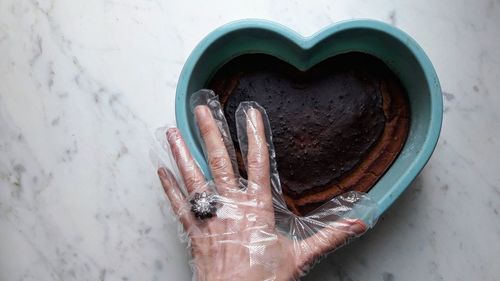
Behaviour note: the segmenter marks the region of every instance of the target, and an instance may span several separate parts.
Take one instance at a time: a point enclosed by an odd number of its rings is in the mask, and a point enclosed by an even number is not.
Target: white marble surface
[[[191,280],[184,247],[178,242],[175,225],[169,218],[168,208],[148,155],[152,141],[152,133],[156,127],[174,122],[174,90],[183,63],[197,42],[215,27],[232,20],[249,17],[271,19],[308,35],[333,22],[356,17],[368,17],[394,24],[412,35],[423,47],[435,65],[445,93],[445,111],[442,135],[432,159],[413,185],[379,222],[375,229],[358,241],[332,255],[313,270],[306,280],[500,280],[500,122],[500,35],[500,1],[382,1],[249,1],[245,4],[240,1],[104,0],[0,0],[0,280]]]

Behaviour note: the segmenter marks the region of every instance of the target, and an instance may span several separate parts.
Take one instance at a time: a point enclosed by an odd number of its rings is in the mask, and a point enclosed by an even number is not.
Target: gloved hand
[[[168,147],[178,168],[177,176],[165,167],[158,168],[158,174],[172,207],[173,212],[182,223],[184,236],[191,250],[193,280],[298,280],[319,258],[345,244],[348,240],[361,234],[376,221],[376,207],[364,193],[350,192],[329,201],[306,217],[299,217],[287,209],[280,187],[269,124],[264,109],[254,102],[243,102],[238,109],[236,115],[239,146],[243,156],[247,172],[247,179],[240,177],[234,149],[225,118],[216,96],[211,91],[203,90],[193,95],[192,104],[205,154],[213,180],[207,180],[191,155],[178,129],[170,128],[167,132]],[[356,217],[361,215],[364,220]]]

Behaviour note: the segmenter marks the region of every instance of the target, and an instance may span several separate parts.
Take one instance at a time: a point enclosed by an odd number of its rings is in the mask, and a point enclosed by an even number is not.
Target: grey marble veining
[[[332,22],[358,17],[378,19],[400,27],[416,39],[426,51],[438,72],[444,92],[445,114],[441,138],[432,159],[411,187],[381,219],[375,228],[359,240],[335,253],[314,268],[306,280],[416,280],[500,280],[500,169],[500,96],[498,92],[500,85],[500,1],[310,1],[221,1],[216,3],[211,1],[115,0],[62,1],[52,0],[2,0],[0,8],[0,280],[191,280],[185,246],[178,242],[176,225],[172,220],[149,155],[154,142],[153,135],[155,128],[174,123],[174,96],[177,79],[184,62],[198,41],[214,28],[232,20],[249,17],[270,19],[286,25],[307,36]]]

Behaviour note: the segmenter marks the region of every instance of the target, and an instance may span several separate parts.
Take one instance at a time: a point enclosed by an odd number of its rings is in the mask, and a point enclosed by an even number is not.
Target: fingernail
[[[160,178],[165,179],[163,180],[168,180],[168,183],[171,184],[171,177],[172,179],[171,173],[168,169],[164,167],[160,167],[157,172]]]
[[[196,119],[200,120],[204,119],[209,118],[210,114],[208,107],[204,105],[200,105],[196,107],[195,110]]]
[[[251,108],[248,110],[249,114],[249,115],[253,122],[254,121],[256,120],[257,112],[256,114],[256,109],[252,108]]]
[[[166,169],[164,167],[160,167],[157,171],[158,175],[161,177],[167,177]]]
[[[359,234],[363,233],[366,229],[366,227],[364,223],[360,220],[353,221],[349,228],[349,231],[354,233]]]
[[[257,120],[257,110],[255,108],[251,108],[247,110],[248,120],[250,123],[255,124],[256,124]]]
[[[167,131],[167,137],[168,137],[172,136],[176,134],[177,130],[176,128],[169,128]]]

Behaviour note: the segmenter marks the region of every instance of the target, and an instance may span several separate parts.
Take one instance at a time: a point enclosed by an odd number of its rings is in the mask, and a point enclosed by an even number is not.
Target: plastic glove
[[[374,203],[364,193],[350,192],[329,201],[306,217],[299,217],[287,209],[280,186],[269,123],[264,109],[254,102],[245,102],[240,105],[236,113],[239,146],[243,156],[247,173],[247,180],[239,176],[233,143],[220,105],[214,93],[208,90],[201,90],[193,95],[192,105],[207,161],[213,180],[207,180],[191,155],[178,129],[170,128],[167,132],[167,151],[171,152],[175,161],[174,173],[163,166],[158,169],[158,174],[174,213],[182,224],[182,235],[191,250],[190,264],[193,271],[193,280],[296,280],[305,274],[310,267],[323,256],[345,244],[352,238],[359,236],[375,223],[377,215]],[[199,213],[193,206],[202,197],[207,213]]]

